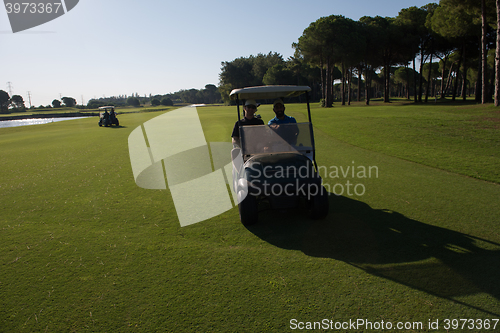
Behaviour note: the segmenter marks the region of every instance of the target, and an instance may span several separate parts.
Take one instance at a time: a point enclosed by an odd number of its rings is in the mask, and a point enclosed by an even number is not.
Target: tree
[[[0,113],[8,113],[8,107],[10,103],[10,97],[8,93],[2,90],[0,90]]]
[[[136,97],[129,97],[127,100],[127,104],[131,106],[135,106],[136,107],[140,106],[140,102],[138,98]]]
[[[450,76],[452,72],[449,65],[450,57],[452,56],[455,49],[453,42],[439,35],[434,35],[434,54],[440,59],[439,64],[439,68],[441,72],[441,84],[440,91],[441,99],[444,99],[445,97],[447,77],[451,77]],[[430,24],[430,20],[427,22]]]
[[[477,51],[477,42],[479,39],[481,45],[479,48],[481,55],[479,70],[482,84],[478,85],[476,91],[476,97],[482,96],[480,100],[486,100],[486,95],[482,94],[487,92],[487,67],[486,63],[487,59],[486,38],[486,21],[493,21],[494,4],[492,0],[479,1],[475,0],[441,0],[439,6],[434,13],[431,24],[432,29],[447,39],[457,41],[459,46],[458,48],[461,56],[457,70],[457,72],[463,63],[462,77],[465,83],[467,71],[466,65],[467,49],[472,45]],[[463,86],[462,95],[465,100],[465,84]],[[454,89],[453,98],[457,95]]]
[[[340,15],[332,15],[327,17],[323,17],[310,24],[303,32],[297,43],[291,45],[305,60],[311,64],[319,67],[321,71],[322,91],[322,97],[324,98],[326,107],[331,107],[333,103],[333,75],[337,63],[341,64],[342,72],[342,103],[344,103],[345,92],[345,79],[350,72],[349,68],[355,65],[358,56],[362,47],[363,37],[355,21]]]
[[[413,72],[416,72],[416,59],[419,52],[421,56],[421,63],[423,62],[423,58],[426,30],[425,32],[426,13],[424,9],[413,6],[405,9],[401,10],[396,18],[396,22],[403,32],[404,32],[407,50],[411,55],[413,66]],[[417,79],[419,76],[414,75],[412,81],[414,89],[414,102],[418,102],[419,96],[421,101],[422,86],[420,84],[420,89],[417,89]],[[420,83],[422,82],[422,78],[420,74]]]
[[[296,54],[296,56],[291,56],[287,61],[287,67],[292,73],[295,77],[296,79],[295,84],[300,85],[301,78],[302,74],[302,72],[305,72],[304,65],[305,67],[305,63],[303,59],[300,54]]]
[[[430,91],[431,87],[432,89],[432,93],[434,96],[434,87],[433,83],[439,76],[440,75],[439,70],[439,63],[432,63],[428,62],[423,65],[423,67],[421,70],[422,73],[425,78],[427,84],[426,85],[426,89],[425,102],[427,102]]]
[[[371,95],[372,80],[375,75],[376,77],[375,71],[381,64],[381,57],[377,54],[378,46],[383,36],[383,31],[377,28],[373,23],[374,19],[371,17],[365,16],[360,19],[361,28],[365,38],[365,49],[362,51],[365,82],[365,104],[369,106]]]
[[[433,3],[418,8],[412,7],[401,10],[396,20],[403,29],[405,37],[408,41],[405,52],[408,59],[413,61],[413,69],[415,72],[415,64],[417,56],[420,58],[420,68],[422,69],[428,58],[431,64],[437,48],[436,41],[436,35],[430,27],[430,22],[434,12],[438,5]],[[415,90],[414,101],[422,102],[423,86],[424,81],[430,81],[429,77],[424,79],[422,70],[420,70],[417,91],[417,78],[415,75],[414,82]],[[427,85],[425,93],[425,99],[427,102],[429,91],[429,86]]]
[[[313,66],[305,61],[303,57],[296,50],[294,56],[289,57],[286,62],[286,67],[293,73],[294,77],[294,84],[299,85],[307,85],[311,87],[310,100],[320,100],[319,94],[321,89],[317,89],[321,81],[321,74],[319,69],[317,66]],[[303,96],[299,96],[299,100],[302,100]]]
[[[480,100],[482,104],[486,103],[490,98],[488,86],[488,67],[487,63],[488,47],[488,38],[487,34],[490,21],[494,26],[496,10],[495,12],[496,4],[494,0],[445,0],[442,5],[449,6],[454,6],[466,13],[472,18],[472,26],[480,27],[480,29],[474,29],[476,34],[480,37],[480,42],[481,58],[480,62],[481,80],[480,91],[481,89],[481,98],[476,100]]]
[[[161,101],[161,105],[168,106],[173,106],[173,101],[169,98],[163,98]]]
[[[207,84],[202,92],[203,98],[203,102],[209,104],[213,104],[219,102],[221,98],[221,96],[217,87],[213,84]]]
[[[411,69],[406,66],[402,66],[398,68],[397,68],[394,74],[394,79],[395,83],[400,84],[403,88],[404,86],[404,91],[407,99],[410,99],[410,82],[413,82],[413,80],[416,75],[416,73]],[[401,96],[404,94],[400,94]]]
[[[320,72],[321,97],[324,101],[326,98],[326,83],[327,81],[324,70],[324,46],[322,40],[320,29],[320,21],[318,20],[311,23],[303,32],[302,36],[300,36],[297,43],[293,43],[292,46],[295,50],[295,57],[304,59],[304,61],[312,66],[319,68]]]
[[[60,101],[56,99],[55,98],[52,102],[52,106],[55,108],[60,108],[61,106],[61,101]]]
[[[258,85],[262,85],[264,75],[269,68],[277,64],[284,64],[283,57],[278,53],[270,52],[266,55],[260,53],[256,56],[251,55],[251,56],[247,58],[241,57],[229,62],[222,62],[221,72],[219,75],[219,91],[223,100],[228,102],[229,98],[229,93],[232,89]]]
[[[66,107],[74,107],[77,103],[75,99],[71,97],[62,97],[62,101],[63,101]]]
[[[159,100],[155,98],[151,100],[151,105],[154,106],[159,106],[161,104],[160,100]]]
[[[336,64],[341,71],[341,98],[342,105],[346,105],[346,92],[347,94],[347,101],[350,106],[352,94],[352,86],[354,81],[353,76],[353,72],[357,70],[358,72],[358,81],[360,79],[363,65],[363,53],[366,47],[367,41],[364,32],[364,25],[360,22],[354,21],[350,19],[342,18],[337,20],[337,26],[336,30],[340,30],[340,34],[337,35],[337,46],[340,60]],[[332,80],[336,80],[334,72],[332,72]],[[359,81],[357,85],[359,88]]]
[[[365,25],[365,29],[373,29],[376,43],[371,42],[367,42],[368,45],[373,45],[374,49],[366,51],[372,53],[369,57],[372,63],[376,64],[374,68],[381,66],[383,67],[384,87],[384,102],[390,102],[391,67],[395,64],[400,63],[407,62],[407,54],[405,51],[405,43],[402,29],[398,26],[397,21],[393,18],[376,16],[378,17],[363,17],[362,21]]]
[[[221,97],[221,98],[226,105],[230,105],[231,103],[230,94],[233,88],[232,89],[232,84],[222,84],[224,85],[219,85],[218,89],[220,93]]]
[[[199,90],[193,88],[191,89],[178,91],[181,99],[183,103],[197,104],[202,102],[201,97],[199,93]]]
[[[487,79],[486,80],[487,74],[487,46],[486,37],[487,25],[486,20],[486,0],[481,0],[481,56],[482,78],[482,93],[481,102],[482,104],[486,103],[487,99],[488,99],[487,94],[487,89],[486,85]]]
[[[13,107],[15,109],[18,111],[25,111],[25,103],[22,96],[18,95],[13,95],[10,100]]]
[[[500,106],[500,0],[496,0],[497,27],[496,32],[496,42],[495,65],[495,95],[494,100],[495,106]]]
[[[263,78],[263,83],[266,85],[289,85],[295,83],[295,79],[293,75],[293,72],[281,64],[276,64],[268,69]]]
[[[221,65],[222,65],[221,72],[219,75],[220,85],[230,85],[232,89],[236,88],[240,88],[248,86],[252,86],[255,81],[255,79],[252,73],[252,64],[250,58],[245,58],[241,57],[229,62],[222,62]]]
[[[257,56],[253,57],[251,55],[252,65],[252,72],[255,78],[255,85],[259,85],[263,83],[263,78],[269,69],[270,68],[276,65],[284,65],[284,61],[282,56],[278,53],[274,52],[270,52],[266,55],[262,54],[258,54]]]
[[[458,81],[459,71],[462,63],[461,62],[464,55],[465,57],[465,43],[463,40],[469,33],[467,28],[470,24],[470,16],[456,7],[454,7],[447,5],[440,5],[435,11],[429,23],[432,30],[448,40],[453,42],[455,46],[455,50],[460,50],[456,66],[451,66],[457,69],[454,71],[457,73],[455,83]],[[456,94],[456,90],[454,87],[453,91],[452,100],[455,100]],[[451,69],[449,75],[451,78]]]

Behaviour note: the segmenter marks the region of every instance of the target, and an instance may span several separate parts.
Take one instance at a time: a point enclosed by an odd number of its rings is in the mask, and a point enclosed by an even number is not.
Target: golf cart
[[[103,126],[108,127],[112,125],[114,125],[119,126],[119,122],[116,116],[116,114],[114,110],[114,106],[102,106],[104,107],[99,107],[100,115],[99,123],[98,123],[100,127]]]
[[[307,86],[259,86],[232,90],[229,97],[236,101],[238,117],[240,121],[240,102],[250,99],[257,100],[272,101],[279,98],[286,102],[286,98],[295,97],[305,93],[309,122],[274,125],[262,125],[240,126],[240,146],[232,149],[233,189],[237,196],[240,218],[244,225],[254,225],[258,220],[259,203],[267,202],[271,209],[288,209],[300,206],[301,202],[305,202],[311,218],[316,219],[326,218],[329,209],[328,194],[322,184],[315,159],[315,147],[308,93],[311,89]]]

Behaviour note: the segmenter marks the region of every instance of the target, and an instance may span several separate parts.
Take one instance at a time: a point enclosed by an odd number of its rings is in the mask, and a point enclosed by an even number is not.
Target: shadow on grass
[[[318,221],[306,220],[304,214],[294,214],[290,212],[268,211],[260,213],[258,224],[247,229],[265,241],[281,248],[299,250],[309,256],[330,258],[343,261],[374,275],[388,279],[433,295],[449,299],[484,292],[500,301],[500,244],[458,232],[430,225],[408,218],[397,212],[373,209],[365,203],[344,197],[338,197],[331,195],[330,200],[330,214],[326,219]],[[454,299],[455,302],[492,314],[499,315],[488,309],[461,302]]]
[[[124,126],[120,125],[118,126],[101,126],[104,128],[118,129],[127,128],[127,126]]]

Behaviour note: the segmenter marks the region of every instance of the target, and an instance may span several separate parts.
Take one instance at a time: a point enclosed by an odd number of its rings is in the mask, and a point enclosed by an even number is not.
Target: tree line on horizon
[[[86,105],[78,105],[76,100],[71,97],[62,97],[61,100],[54,99],[50,105],[35,107],[30,108],[36,110],[56,109],[62,107],[75,107],[81,109],[96,109],[102,106],[110,105],[120,107],[130,106],[137,107],[148,104],[152,106],[171,106],[175,103],[194,104],[199,104],[203,103],[210,104],[221,103],[221,97],[218,88],[213,84],[207,84],[204,89],[189,89],[163,95],[157,95],[141,96],[137,93],[133,93],[130,96],[126,95],[115,96],[90,99]],[[0,113],[22,112],[26,110],[25,102],[22,96],[18,95],[9,96],[7,92],[0,90]]]
[[[91,99],[87,104],[87,108],[95,108],[106,105],[121,106],[139,106],[149,104],[153,106],[173,106],[175,103],[180,104],[212,104],[221,103],[221,97],[218,88],[213,84],[206,84],[204,89],[183,89],[176,92],[162,95],[152,95],[152,94],[141,96],[135,92],[130,96],[125,95],[114,97],[104,97],[97,99]]]
[[[26,111],[26,108],[24,98],[20,95],[14,95],[11,97],[8,93],[3,90],[0,90],[0,113],[4,113],[21,112]],[[63,106],[68,107],[73,107],[77,105],[77,101],[71,97],[62,97],[61,100],[54,99],[51,105],[46,106],[40,105],[38,109],[55,108],[59,108]],[[36,109],[38,108],[33,106],[32,105],[31,109]]]

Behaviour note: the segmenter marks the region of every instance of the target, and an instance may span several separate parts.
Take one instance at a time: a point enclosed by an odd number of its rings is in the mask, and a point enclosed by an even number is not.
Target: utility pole
[[[27,92],[29,101],[30,109],[32,107],[31,100],[31,92],[29,91]]]
[[[7,84],[9,92],[9,96],[12,97],[12,84],[9,80],[9,82],[7,82]]]

